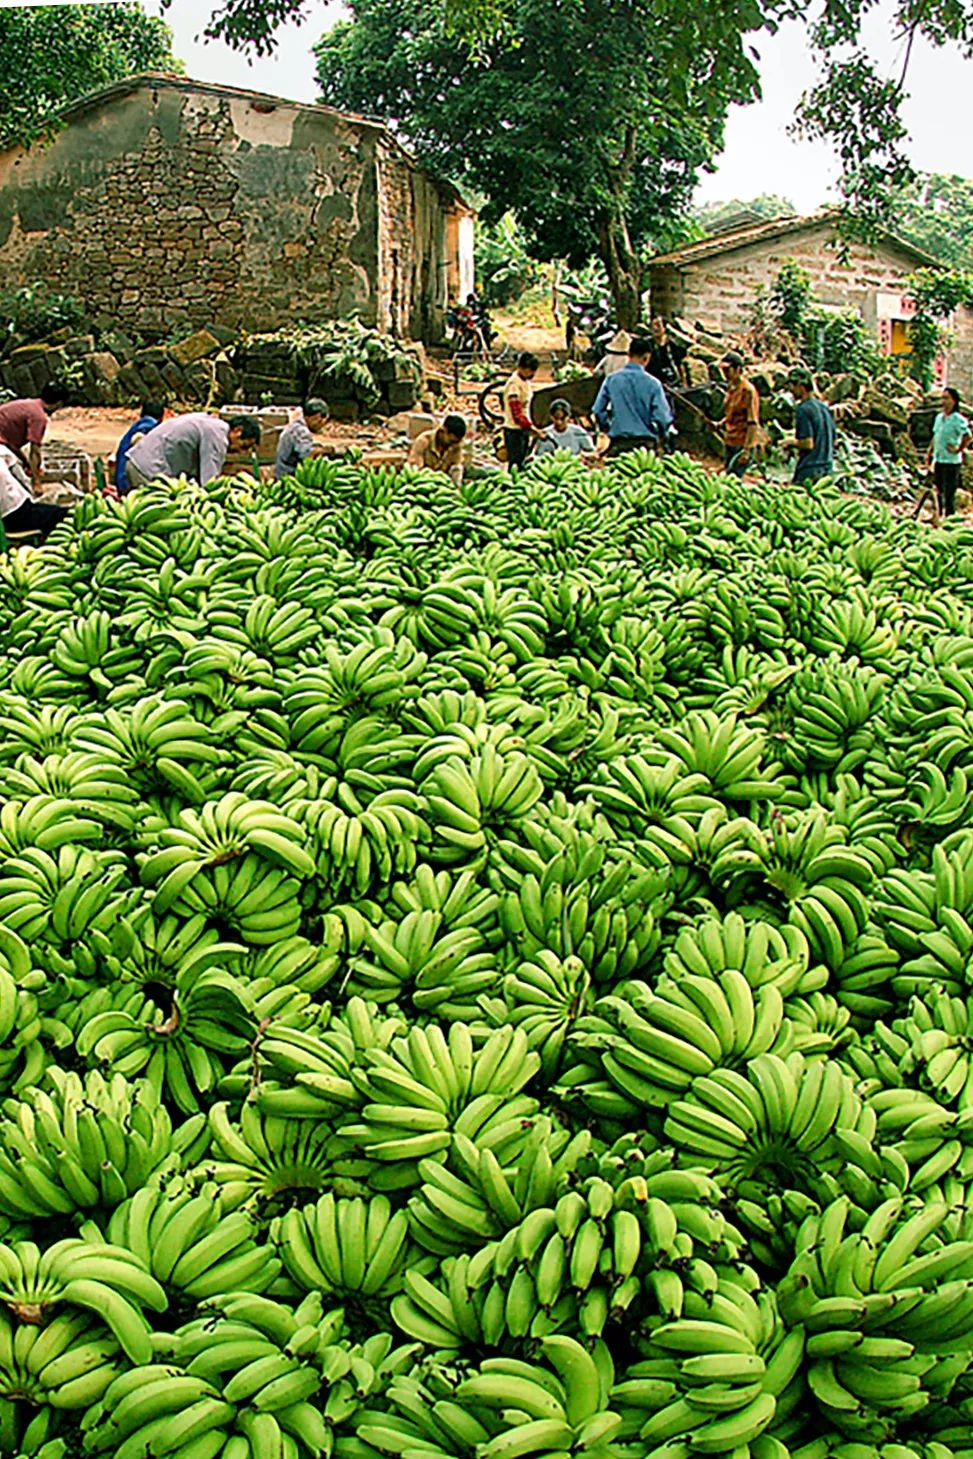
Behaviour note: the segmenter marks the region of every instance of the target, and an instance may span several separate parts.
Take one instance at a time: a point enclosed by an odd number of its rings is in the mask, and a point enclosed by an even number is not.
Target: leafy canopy
[[[735,39],[712,31],[709,45],[687,45],[684,32],[654,25],[655,0],[522,0],[510,14],[503,42],[474,52],[450,35],[440,0],[352,0],[352,20],[335,27],[317,46],[319,85],[327,103],[391,118],[425,162],[438,171],[462,179],[487,198],[482,217],[490,224],[513,209],[537,256],[580,264],[595,254],[604,261],[616,292],[626,282],[637,291],[637,250],[649,243],[664,243],[666,223],[686,210],[699,171],[719,149],[727,106],[756,94],[757,71]]]
[[[796,121],[805,134],[823,137],[836,147],[843,165],[843,190],[849,204],[860,216],[886,222],[892,217],[897,190],[914,179],[906,151],[907,133],[901,110],[908,93],[909,63],[916,41],[957,48],[967,57],[973,56],[973,4],[968,0],[883,0],[882,19],[887,33],[901,40],[901,66],[895,75],[884,75],[866,50],[863,28],[876,9],[876,0],[731,0],[691,5],[682,0],[608,0],[592,18],[599,29],[611,30],[619,18],[639,30],[646,50],[659,44],[670,57],[693,57],[700,48],[709,49],[718,65],[729,56],[732,68],[757,58],[753,43],[788,19],[807,25],[808,41],[819,65],[820,81],[803,100]],[[523,33],[520,0],[435,0],[456,43],[482,55],[516,43]],[[273,49],[279,25],[308,17],[308,0],[223,0],[210,19],[210,34],[263,54]],[[565,72],[570,73],[579,57],[567,46],[561,51]],[[587,118],[583,109],[576,118],[579,153],[583,155],[582,128]],[[537,119],[542,128],[552,119],[547,115]],[[611,66],[604,73],[611,86]]]
[[[36,139],[55,110],[94,89],[146,69],[175,69],[169,28],[159,19],[148,17],[137,3],[41,6],[0,8],[0,145],[27,144]]]
[[[955,175],[925,174],[900,192],[895,204],[895,226],[898,234],[950,266],[973,271],[973,180]]]

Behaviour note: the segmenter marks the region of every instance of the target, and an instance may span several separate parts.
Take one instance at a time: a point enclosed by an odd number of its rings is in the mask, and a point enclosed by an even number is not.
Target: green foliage
[[[84,307],[76,298],[56,292],[41,284],[8,289],[0,293],[0,340],[15,341],[22,344],[44,341],[63,328],[78,330],[84,322]]]
[[[781,345],[780,332],[785,332],[815,369],[832,372],[875,373],[883,362],[872,334],[862,317],[855,311],[836,311],[814,304],[811,275],[793,259],[785,260],[774,283],[769,290],[762,288],[757,290],[751,314],[751,329],[757,348],[769,356]]]
[[[336,26],[317,46],[319,84],[324,101],[339,107],[391,117],[420,158],[438,172],[454,176],[487,197],[482,217],[490,225],[512,210],[524,231],[526,245],[538,258],[580,266],[596,255],[608,271],[621,324],[634,323],[640,310],[641,252],[664,242],[664,225],[685,215],[699,171],[720,149],[727,106],[755,95],[757,72],[740,39],[700,7],[693,37],[657,17],[657,6],[646,0],[608,9],[596,0],[568,0],[554,9],[542,0],[525,0],[510,12],[509,33],[485,52],[471,51],[449,33],[440,0],[354,0],[351,21]]]
[[[901,237],[953,267],[973,269],[973,180],[959,176],[932,173],[922,175],[900,192],[895,201],[895,231]]]
[[[520,150],[521,175],[533,182],[530,161],[560,140],[562,157],[590,175],[592,188],[613,191],[624,181],[616,222],[632,222],[633,209],[627,192],[633,181],[630,129],[655,136],[651,155],[678,158],[693,131],[723,118],[728,92],[736,101],[757,99],[755,39],[798,17],[806,26],[809,50],[820,79],[801,101],[796,120],[803,135],[822,138],[836,148],[842,165],[841,190],[849,205],[848,228],[895,223],[898,194],[914,182],[903,115],[910,59],[917,41],[973,56],[973,12],[965,0],[889,0],[880,17],[884,33],[904,41],[901,71],[892,78],[868,55],[866,27],[874,18],[875,0],[808,0],[720,0],[719,4],[686,5],[683,0],[637,0],[626,6],[593,7],[582,34],[574,30],[575,5],[563,4],[547,10],[547,24],[539,30],[529,21],[535,7],[506,0],[431,0],[426,10],[455,52],[461,72],[469,58],[488,64],[512,48],[523,51],[525,76],[534,78],[555,67],[561,86],[536,99],[532,140]],[[405,6],[401,28],[389,32],[389,60],[398,48],[411,58],[407,80],[375,88],[385,103],[371,108],[424,132],[429,85],[447,114],[466,78],[452,76],[436,91],[422,26],[414,24],[414,8]],[[278,26],[307,18],[307,0],[222,0],[207,33],[262,55],[273,49]],[[590,155],[589,142],[603,131],[590,126],[591,112],[617,95],[619,75],[628,86],[629,56],[640,52],[650,70],[656,60],[668,83],[662,94],[655,84],[640,87],[635,105],[615,107],[611,143],[603,157]],[[341,29],[333,57],[345,51],[352,79],[356,52],[348,33],[360,27],[366,8],[353,5],[354,23]],[[480,122],[503,121],[510,141],[518,129],[506,103],[486,109]],[[464,161],[478,152],[478,128],[472,129]],[[574,191],[556,187],[559,202],[569,209]]]
[[[755,217],[761,220],[771,220],[796,213],[795,205],[789,200],[774,194],[761,194],[751,199],[731,199],[704,204],[693,209],[693,220],[703,234],[710,234],[732,225],[736,220]]]
[[[784,260],[772,290],[771,299],[783,328],[795,333],[802,328],[812,296],[812,279],[809,272],[792,259]]]
[[[508,213],[493,226],[483,225],[476,230],[476,275],[483,300],[490,306],[503,306],[519,298],[542,278],[541,267],[528,251],[524,233],[513,215]]]
[[[305,390],[308,396],[327,392],[328,385],[340,382],[351,387],[356,398],[365,408],[372,408],[380,398],[379,378],[386,368],[418,370],[414,357],[401,350],[393,339],[365,326],[357,318],[349,321],[331,321],[319,324],[301,323],[270,333],[253,336],[249,340],[250,347],[287,345],[306,380]]]
[[[171,31],[161,20],[147,16],[138,3],[0,7],[0,145],[26,145],[36,139],[50,122],[52,112],[91,91],[143,70],[176,70],[171,50]]]
[[[950,333],[945,322],[959,306],[973,307],[973,273],[958,269],[949,270],[921,269],[911,275],[907,282],[908,295],[916,304],[916,312],[910,321],[909,334],[912,374],[927,390],[932,384],[936,356],[950,344]]]
[[[811,303],[812,289],[811,275],[792,258],[784,261],[776,279],[770,290],[761,285],[756,291],[750,317],[751,330],[760,349],[765,353],[772,353],[778,343],[777,336],[784,330],[794,338],[799,338]]]
[[[871,331],[862,317],[854,311],[834,311],[820,307],[811,307],[803,320],[801,339],[802,352],[814,369],[835,372],[874,374],[882,368],[884,362]]]

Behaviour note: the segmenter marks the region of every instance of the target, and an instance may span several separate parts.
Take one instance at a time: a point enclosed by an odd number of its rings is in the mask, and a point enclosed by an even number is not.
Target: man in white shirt
[[[12,451],[8,447],[0,446],[0,514],[5,534],[37,532],[45,536],[68,515],[68,509],[47,503],[35,501],[25,473]]]
[[[131,487],[138,488],[160,478],[184,476],[203,485],[221,475],[227,455],[245,448],[259,446],[261,435],[260,423],[253,417],[240,416],[224,421],[216,416],[201,412],[194,412],[166,419],[128,451],[126,474]]]

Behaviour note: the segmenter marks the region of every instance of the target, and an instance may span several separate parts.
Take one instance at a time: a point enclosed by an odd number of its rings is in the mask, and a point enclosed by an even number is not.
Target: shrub
[[[528,253],[522,232],[513,216],[508,214],[492,227],[479,227],[477,231],[475,257],[476,275],[484,302],[490,307],[502,307],[515,301],[542,278],[542,267]]]
[[[861,371],[877,374],[887,363],[880,354],[876,341],[863,318],[855,311],[831,311],[818,306],[808,310],[801,330],[801,346],[803,355],[815,370],[850,373]]]
[[[0,292],[0,327],[6,340],[22,343],[42,342],[61,329],[79,330],[84,322],[84,309],[80,301],[72,297],[49,290],[44,285],[28,285]]]

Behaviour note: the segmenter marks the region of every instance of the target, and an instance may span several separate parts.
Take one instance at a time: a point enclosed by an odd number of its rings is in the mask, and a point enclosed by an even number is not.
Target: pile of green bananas
[[[459,487],[436,473],[313,461],[291,483],[160,481],[117,502],[88,497],[45,544],[0,559],[0,1459],[973,1459],[973,533],[959,520],[934,533],[860,495],[717,478],[685,458],[634,454],[596,472],[567,457]]]

